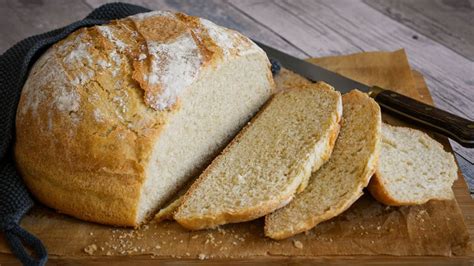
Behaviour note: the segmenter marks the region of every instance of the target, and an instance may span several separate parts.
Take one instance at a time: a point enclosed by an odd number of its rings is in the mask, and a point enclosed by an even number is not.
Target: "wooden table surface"
[[[363,51],[390,50],[405,48],[413,68],[423,74],[436,104],[434,105],[474,121],[474,0],[346,0],[324,1],[302,0],[231,0],[227,1],[209,0],[134,0],[130,2],[154,9],[176,10],[207,18],[221,25],[236,29],[255,39],[302,58],[345,54]],[[105,0],[0,0],[0,54],[16,42],[28,36],[50,30],[83,18],[94,8],[111,1]],[[474,149],[467,149],[451,142],[456,153],[456,157],[473,194],[474,192]]]

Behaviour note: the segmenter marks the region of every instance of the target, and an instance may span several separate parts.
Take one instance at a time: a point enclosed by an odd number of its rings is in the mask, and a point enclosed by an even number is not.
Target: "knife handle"
[[[430,129],[454,140],[464,147],[474,147],[474,122],[434,107],[423,103],[393,91],[374,86],[369,93],[370,96],[374,98],[385,111],[409,119],[413,122],[416,122]]]

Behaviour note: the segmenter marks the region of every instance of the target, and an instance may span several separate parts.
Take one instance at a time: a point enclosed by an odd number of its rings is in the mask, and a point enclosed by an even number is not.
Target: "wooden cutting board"
[[[425,243],[418,239],[406,240],[397,238],[398,231],[392,232],[391,222],[404,221],[408,222],[410,216],[418,220],[418,215],[429,213],[439,217],[444,215],[435,213],[438,207],[445,211],[458,211],[456,202],[409,208],[399,211],[388,210],[375,202],[369,195],[360,200],[347,212],[334,220],[324,223],[317,229],[282,242],[271,241],[262,237],[262,221],[258,221],[228,226],[216,230],[193,233],[187,232],[173,222],[166,222],[162,224],[153,224],[135,231],[118,229],[87,223],[55,213],[45,208],[37,208],[23,220],[23,224],[28,228],[35,228],[34,233],[42,238],[50,251],[50,262],[66,264],[117,264],[171,262],[185,264],[202,262],[216,264],[269,263],[300,263],[315,262],[326,263],[330,261],[337,263],[378,263],[382,262],[399,263],[474,263],[474,252],[471,245],[466,249],[453,248],[452,252],[462,254],[454,256],[406,256],[402,254],[445,254],[444,249],[435,249],[445,243]],[[474,202],[471,198],[461,172],[454,186],[454,191],[471,239],[474,239]],[[426,233],[430,241],[452,241],[452,239],[443,238],[442,234],[452,234],[448,237],[463,235],[461,231],[451,230],[450,226],[463,229],[461,219],[445,224],[445,230],[434,229]],[[431,97],[422,76],[414,71],[413,76],[415,85],[409,95],[428,103],[432,103]],[[136,251],[129,248],[118,248],[119,254],[114,251],[108,256],[106,250],[117,244],[127,246],[130,242],[141,243],[141,237],[154,241],[152,246],[132,245],[138,247]],[[0,264],[18,262],[11,254],[0,253]],[[83,249],[96,245],[99,249],[89,256]],[[417,231],[426,229],[416,224],[426,222],[422,219],[413,224]],[[4,240],[0,238],[0,251],[7,251]],[[446,139],[438,138],[449,151],[450,147]],[[370,230],[362,227],[376,223],[382,222]],[[358,219],[363,222],[356,228],[351,222]],[[369,254],[384,254],[383,250],[398,256],[374,255]],[[297,248],[294,241],[300,241],[303,245],[302,249]],[[358,210],[371,210],[372,214],[362,214]],[[389,248],[390,243],[398,243],[402,246]],[[197,254],[202,254],[205,261],[199,260]],[[418,245],[427,246],[417,252]],[[423,237],[423,234],[415,234],[411,237]],[[386,116],[384,120],[397,121]],[[435,225],[440,221],[434,221],[428,225]],[[378,240],[373,246],[366,244]],[[110,238],[109,242],[103,240],[105,236]],[[364,215],[371,219],[364,222]],[[378,227],[385,233],[378,233]],[[338,250],[338,246],[348,248]],[[344,228],[348,223],[351,228]],[[420,243],[413,246],[411,242]],[[374,239],[368,242],[363,239]],[[36,226],[40,222],[44,226]],[[333,256],[341,253],[346,255]],[[441,234],[438,239],[435,234]],[[348,244],[348,239],[354,242]],[[384,217],[381,221],[377,217]]]

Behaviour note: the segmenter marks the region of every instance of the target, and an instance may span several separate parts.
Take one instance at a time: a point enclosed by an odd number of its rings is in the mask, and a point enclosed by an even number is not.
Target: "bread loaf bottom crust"
[[[26,185],[37,200],[49,207],[53,208],[59,212],[73,216],[82,220],[118,226],[131,226],[136,227],[140,224],[136,219],[137,207],[136,200],[139,196],[140,186],[138,183],[131,185],[120,185],[110,186],[109,191],[102,194],[92,193],[73,184],[73,182],[61,182],[61,178],[68,179],[81,179],[85,175],[97,175],[97,173],[85,173],[72,176],[62,175],[54,176],[44,173],[40,179],[37,174],[28,174],[29,170],[24,166],[21,173],[24,178]],[[137,179],[136,177],[126,176],[101,175],[101,178],[111,180],[118,178]]]

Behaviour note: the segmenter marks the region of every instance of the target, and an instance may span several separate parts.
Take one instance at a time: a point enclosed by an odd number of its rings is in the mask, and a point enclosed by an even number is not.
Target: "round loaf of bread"
[[[187,181],[196,175],[234,136],[272,94],[274,86],[266,54],[250,40],[237,32],[218,26],[209,21],[179,13],[157,11],[133,16],[104,25],[80,29],[48,49],[35,63],[24,86],[17,111],[15,155],[18,169],[32,194],[43,203],[59,211],[82,219],[101,223],[126,226],[137,226],[154,212]]]

